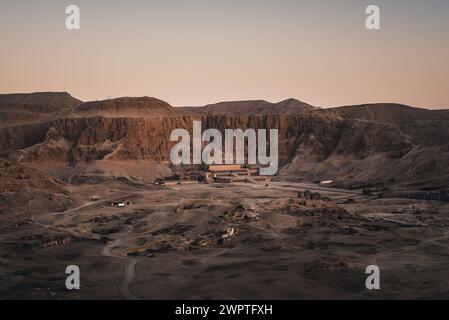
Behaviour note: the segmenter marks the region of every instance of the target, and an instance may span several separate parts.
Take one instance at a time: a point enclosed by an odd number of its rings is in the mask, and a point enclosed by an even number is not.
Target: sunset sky
[[[66,91],[84,101],[124,96],[152,96],[160,98],[176,106],[201,105],[227,100],[263,99],[274,102],[293,97],[317,106],[331,106],[378,102],[398,102],[419,107],[436,108],[449,108],[449,0],[216,0],[42,0],[38,1],[2,0],[0,4],[0,93],[44,91]],[[68,31],[65,27],[65,7],[73,3],[81,8],[81,31]],[[365,27],[365,8],[370,4],[377,4],[381,10],[381,31],[368,31]]]

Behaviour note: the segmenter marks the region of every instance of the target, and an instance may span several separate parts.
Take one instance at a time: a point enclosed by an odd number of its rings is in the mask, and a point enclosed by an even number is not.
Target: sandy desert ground
[[[360,191],[322,188],[316,185],[281,181],[259,184],[204,184],[166,187],[115,181],[89,185],[71,186],[77,195],[64,210],[44,210],[37,199],[7,214],[0,215],[0,298],[5,299],[302,299],[352,299],[449,298],[449,203],[400,199],[380,199],[362,195]],[[365,267],[376,263],[381,269],[381,291],[368,291],[365,287]],[[65,287],[65,267],[76,264],[81,269],[81,291],[68,291]],[[298,192],[307,189],[319,192],[328,199],[315,201],[298,199]],[[130,201],[130,205],[124,208],[111,207],[110,201]],[[355,203],[344,204],[348,198],[354,199]]]

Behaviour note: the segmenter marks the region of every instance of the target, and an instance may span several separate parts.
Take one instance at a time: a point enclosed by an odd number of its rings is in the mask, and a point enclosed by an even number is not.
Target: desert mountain
[[[420,109],[398,104],[370,104],[372,105],[350,106],[321,110],[325,114],[331,113],[340,117],[342,121],[337,140],[332,152],[318,161],[310,156],[310,152],[304,150],[300,151],[290,163],[282,169],[282,174],[306,177],[311,180],[328,178],[343,181],[347,185],[392,184],[419,185],[423,187],[447,187],[449,183],[449,171],[446,166],[449,161],[449,120],[444,111]]]
[[[324,112],[331,112],[336,114],[347,120],[353,120],[374,122],[390,124],[397,127],[413,142],[424,146],[445,145],[449,142],[449,113],[445,110],[431,110],[411,107],[398,104],[366,104],[368,105],[350,106],[328,109]]]
[[[407,122],[416,121],[445,120],[449,120],[449,113],[445,110],[430,110],[411,107],[399,104],[389,104],[386,103],[382,104],[369,104],[350,106],[346,106],[328,109],[327,110],[335,113],[346,119],[355,119],[373,121],[395,124],[396,125]]]
[[[20,124],[44,121],[56,117],[81,104],[83,102],[64,92],[38,92],[40,93],[22,94],[0,94],[0,127],[15,124]]]
[[[124,118],[141,117],[146,118],[169,117],[182,115],[186,113],[179,109],[174,108],[164,101],[151,97],[143,97],[135,98],[125,97],[110,100],[90,102],[82,104],[73,109],[73,115],[79,117],[96,117],[94,116],[113,118],[115,117],[120,118]]]
[[[70,164],[74,165],[88,162],[104,160],[111,161],[167,161],[170,147],[169,138],[171,131],[175,128],[190,128],[192,120],[200,117],[178,109],[158,99],[146,97],[139,98],[123,98],[85,103],[71,109],[66,109],[56,115],[31,122],[21,121],[19,123],[9,122],[0,129],[0,153],[3,157],[24,163],[37,164],[42,167],[49,163]]]
[[[105,172],[109,168],[118,168],[104,175],[112,177],[125,176],[129,179],[138,179],[147,161],[149,170],[157,167],[157,172],[166,172],[160,165],[168,165],[170,150],[174,143],[169,141],[170,133],[177,128],[191,129],[193,120],[202,120],[204,128],[216,128],[222,131],[229,128],[279,129],[279,156],[282,168],[280,174],[290,179],[311,181],[329,179],[345,182],[345,186],[356,185],[360,186],[383,185],[447,186],[449,179],[449,121],[447,111],[436,111],[391,104],[352,106],[329,109],[317,109],[296,100],[288,100],[274,104],[264,101],[225,102],[200,108],[174,108],[165,102],[155,98],[143,97],[90,102],[30,122],[21,120],[7,121],[0,130],[0,156],[23,164],[48,168],[48,173],[57,170],[60,177],[64,166],[70,166],[78,177],[88,176],[90,182],[97,171]],[[134,174],[126,174],[127,166]],[[155,176],[148,172],[147,177]]]
[[[52,107],[67,108],[72,108],[79,105],[83,102],[73,97],[67,92],[35,92],[37,93],[32,93],[0,94],[0,103],[9,103],[21,105],[32,105]]]
[[[207,105],[203,107],[185,107],[186,110],[192,112],[205,115],[281,115],[292,115],[307,111],[313,110],[315,108],[301,101],[294,99],[289,99],[277,103],[273,103],[263,100],[241,101],[222,102],[215,104]]]

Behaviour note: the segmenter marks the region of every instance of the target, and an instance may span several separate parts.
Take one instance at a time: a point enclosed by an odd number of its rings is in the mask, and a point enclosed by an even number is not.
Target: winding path
[[[109,257],[124,259],[128,260],[125,266],[124,271],[124,275],[119,287],[120,292],[125,300],[141,300],[142,298],[136,294],[131,290],[131,286],[136,277],[136,273],[135,269],[140,259],[134,258],[127,258],[122,256],[114,255],[112,250],[120,244],[122,240],[118,239],[117,240],[111,241],[106,243],[101,252],[101,255]]]

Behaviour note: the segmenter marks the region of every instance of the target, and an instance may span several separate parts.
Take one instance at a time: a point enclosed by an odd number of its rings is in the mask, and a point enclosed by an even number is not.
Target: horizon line
[[[274,102],[267,99],[260,98],[246,99],[215,100],[214,102],[204,104],[188,105],[184,104],[180,105],[175,105],[169,102],[169,99],[161,98],[150,95],[137,96],[127,95],[114,97],[110,96],[104,99],[99,99],[83,100],[75,96],[68,91],[61,91],[57,90],[55,91],[43,91],[21,92],[11,92],[5,93],[1,92],[0,95],[21,95],[44,94],[67,94],[83,103],[98,102],[128,98],[145,98],[143,97],[154,98],[163,101],[175,108],[200,108],[221,103],[255,102],[258,101],[273,104],[278,104],[290,100],[295,100],[319,109],[327,109],[344,107],[348,107],[370,105],[381,105],[386,104],[393,105],[397,105],[426,110],[449,110],[449,107],[437,107],[433,108],[417,106],[398,101],[392,102],[393,101],[385,102],[364,102],[351,104],[331,105],[327,106],[311,104],[295,97],[291,97]]]

